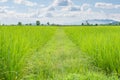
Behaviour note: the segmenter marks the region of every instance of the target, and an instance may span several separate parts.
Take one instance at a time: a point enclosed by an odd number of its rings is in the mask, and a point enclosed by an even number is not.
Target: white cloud
[[[9,0],[0,0],[0,2],[7,2]]]
[[[74,5],[74,3],[70,0],[54,0],[54,2],[50,5],[49,6],[44,8],[39,11],[44,12],[49,12],[50,11],[59,12],[62,11],[60,12],[69,11],[80,11],[80,6]]]
[[[118,13],[114,14],[110,14],[108,15],[110,19],[116,20],[120,21],[120,14]]]
[[[6,13],[8,8],[10,7],[6,6],[0,6],[0,13]]]
[[[32,6],[30,7],[35,6],[38,4],[36,2],[32,2],[28,0],[14,0],[14,3],[21,4],[28,6]]]
[[[69,6],[62,8],[62,11],[80,11],[80,6],[76,6],[72,5],[73,6]]]
[[[9,10],[10,7],[4,6],[0,6],[0,18],[29,18],[33,15],[35,14],[33,13],[19,13],[13,10]]]
[[[56,7],[50,5],[50,6],[47,7],[42,9],[44,11],[55,11],[56,9]]]
[[[51,23],[68,24],[72,24],[73,23],[78,24],[76,23],[81,24],[79,23],[81,20],[96,19],[110,19],[119,20],[120,22],[120,16],[119,12],[118,14],[111,13],[107,14],[106,13],[102,11],[98,12],[97,11],[93,11],[90,4],[88,4],[84,3],[83,5],[79,6],[80,5],[76,5],[70,0],[54,0],[54,1],[51,5],[47,6],[39,7],[38,9],[34,10],[31,11],[32,8],[30,6],[30,10],[26,13],[20,13],[15,11],[11,11],[6,7],[0,7],[0,19],[3,20],[7,19],[9,20],[13,18],[16,21],[23,21],[28,20],[25,22],[30,21],[40,20],[42,22],[47,22],[49,21]],[[107,4],[107,8],[105,4],[104,4],[107,9],[109,9],[108,6],[112,8],[116,8],[116,9],[120,8],[120,5]],[[17,2],[14,3],[21,4],[27,5],[25,3],[27,2],[24,2],[29,0],[13,0]],[[103,6],[100,4],[96,4],[96,7],[101,7],[101,5],[103,9]]]
[[[115,5],[115,8],[120,8],[120,5]]]
[[[100,12],[92,11],[91,5],[86,3],[84,3],[84,4],[80,6],[76,5],[72,2],[71,1],[71,0],[56,0],[53,2],[54,3],[45,8],[39,9],[41,10],[33,15],[33,16],[37,18],[41,18],[48,19],[48,18],[53,19],[57,19],[61,18],[65,20],[62,21],[67,22],[69,20],[73,21],[73,22],[76,21],[76,22],[81,20],[92,19],[115,19],[119,20],[117,19],[119,18],[120,21],[120,18],[119,17],[117,17],[115,16],[120,16],[120,15],[116,14],[110,14],[112,13],[106,14],[105,12],[101,11]],[[64,1],[66,1],[66,4],[63,5],[62,3],[64,3]],[[117,5],[117,9],[119,6],[120,5]],[[109,17],[111,16],[111,15],[115,17]],[[110,6],[109,4],[108,6]],[[65,19],[69,19],[67,20]]]
[[[3,9],[8,9],[10,7],[6,6],[0,6],[0,10]]]
[[[54,0],[53,4],[51,5],[56,6],[68,6],[73,5],[73,2],[70,0]]]
[[[4,9],[0,9],[0,13],[6,13],[6,10]]]
[[[100,8],[107,9],[115,9],[113,8],[117,9],[120,8],[120,5],[116,5],[111,3],[109,3],[97,2],[95,5],[96,8]]]
[[[85,10],[89,9],[90,5],[86,3],[81,6],[81,11],[85,11]]]

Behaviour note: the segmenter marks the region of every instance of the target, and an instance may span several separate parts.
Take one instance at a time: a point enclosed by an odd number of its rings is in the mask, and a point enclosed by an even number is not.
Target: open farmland
[[[69,37],[80,49],[80,50],[86,54],[91,57],[92,61],[93,64],[97,67],[98,67],[103,70],[107,73],[111,73],[113,72],[118,73],[119,76],[120,72],[120,64],[119,66],[120,58],[120,36],[119,38],[120,32],[120,28],[118,27],[82,27],[78,28],[72,28],[66,29],[66,32]]]
[[[38,27],[34,28],[36,27],[0,27],[0,80],[20,80],[24,78],[29,67],[29,66],[26,65],[30,62],[29,61],[30,57],[34,55],[34,52],[41,48],[47,41],[51,38],[55,31],[55,27],[53,30],[53,28],[49,28],[41,27],[43,28]]]
[[[102,26],[94,27],[84,26],[76,27],[72,26],[64,27],[51,27],[53,26],[47,27],[29,27],[31,26],[25,27],[19,26],[15,27],[10,26],[8,27],[0,27],[0,80],[119,80],[120,72],[120,37],[119,38],[120,32],[120,27],[118,26],[114,26],[108,27]]]

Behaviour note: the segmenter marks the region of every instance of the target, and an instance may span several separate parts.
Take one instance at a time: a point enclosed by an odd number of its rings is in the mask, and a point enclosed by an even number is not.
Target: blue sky
[[[82,20],[95,19],[110,19],[120,21],[120,0],[0,0],[0,23],[3,24],[15,24],[20,21],[24,23],[33,23],[37,20],[39,20],[43,23],[47,23],[47,22],[59,24],[79,24]]]

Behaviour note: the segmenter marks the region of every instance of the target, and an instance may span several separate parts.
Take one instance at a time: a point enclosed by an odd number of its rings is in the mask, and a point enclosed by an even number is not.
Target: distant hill
[[[83,22],[86,23],[86,21],[90,24],[118,24],[120,22],[118,21],[117,21],[109,19],[94,19],[90,20],[87,20]]]

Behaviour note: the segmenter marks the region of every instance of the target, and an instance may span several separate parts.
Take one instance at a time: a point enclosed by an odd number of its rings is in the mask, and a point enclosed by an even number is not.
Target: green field
[[[20,26],[11,27],[13,26],[3,26],[5,27],[0,27],[0,80],[119,80],[120,74],[120,63],[119,65],[120,59],[120,27],[118,26],[99,26],[95,27],[91,26],[92,27],[86,26],[75,27],[73,26],[61,27],[53,26],[55,27],[49,26],[45,27],[39,26],[40,27],[32,26],[33,27],[28,26],[24,27]]]

